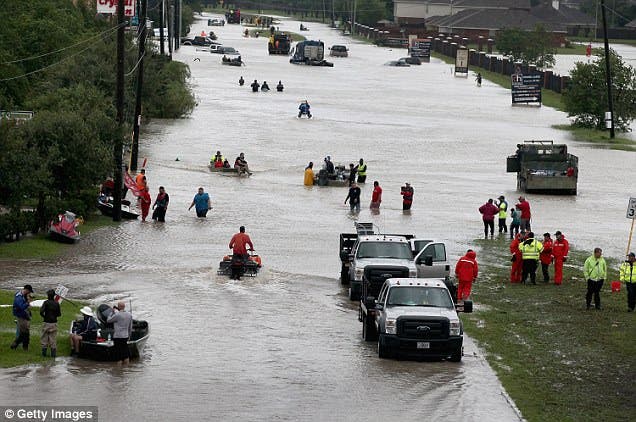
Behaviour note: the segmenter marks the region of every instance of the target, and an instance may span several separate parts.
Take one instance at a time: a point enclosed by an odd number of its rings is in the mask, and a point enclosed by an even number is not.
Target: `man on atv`
[[[307,100],[304,100],[299,106],[299,113],[298,115],[299,119],[302,115],[306,114],[310,119],[312,116],[312,115],[310,111],[310,106]]]
[[[232,271],[231,278],[238,280],[242,274],[244,265],[248,261],[249,257],[247,246],[249,245],[251,251],[255,250],[253,244],[248,234],[245,233],[245,227],[241,226],[238,233],[234,234],[229,243],[229,248],[233,250],[233,254],[231,267]]]

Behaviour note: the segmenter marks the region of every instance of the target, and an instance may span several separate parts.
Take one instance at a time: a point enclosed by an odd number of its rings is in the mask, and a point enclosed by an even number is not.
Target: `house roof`
[[[556,32],[565,32],[566,29],[564,25],[554,22],[547,22],[531,14],[528,10],[512,9],[478,9],[476,10],[465,10],[451,16],[439,16],[433,17],[427,20],[427,26],[446,27],[451,27],[454,29],[498,30],[506,28],[516,28],[524,30],[533,30],[538,24],[542,24],[547,31]]]
[[[626,28],[636,28],[636,19],[633,20],[625,25]]]
[[[453,7],[462,8],[493,8],[514,9],[512,8],[530,9],[531,5],[529,0],[452,0],[452,3]],[[428,3],[431,5],[451,5],[451,0],[418,0],[424,3]]]
[[[594,18],[576,9],[562,5],[561,4],[558,10],[554,9],[550,4],[544,3],[532,8],[530,12],[533,15],[544,21],[561,24],[567,26],[594,26],[595,24]]]

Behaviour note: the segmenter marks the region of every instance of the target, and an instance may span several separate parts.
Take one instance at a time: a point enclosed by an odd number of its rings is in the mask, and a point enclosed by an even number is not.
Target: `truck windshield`
[[[409,244],[400,242],[364,242],[360,244],[357,253],[357,258],[361,259],[366,258],[381,258],[404,259],[412,259],[413,257]]]
[[[453,308],[453,303],[447,291],[442,288],[419,286],[394,286],[389,290],[387,306],[425,306],[430,307]]]

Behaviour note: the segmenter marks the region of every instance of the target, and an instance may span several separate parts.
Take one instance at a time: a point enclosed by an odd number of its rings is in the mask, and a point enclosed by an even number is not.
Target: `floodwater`
[[[153,193],[163,184],[171,196],[166,225],[131,221],[99,230],[84,238],[72,254],[51,262],[1,263],[0,282],[5,288],[31,282],[39,292],[63,282],[74,297],[94,298],[95,303],[123,298],[132,300],[134,316],[150,320],[152,332],[144,358],[126,368],[62,358],[53,365],[0,370],[0,396],[12,403],[34,404],[99,405],[102,420],[345,420],[364,419],[439,420],[450,416],[462,420],[519,420],[519,416],[478,348],[468,339],[463,363],[378,360],[374,345],[363,343],[356,311],[339,283],[338,232],[352,231],[355,219],[344,204],[346,188],[302,187],[303,169],[310,160],[318,165],[326,154],[344,165],[363,157],[369,163],[368,181],[379,180],[385,191],[381,211],[375,216],[364,206],[357,220],[373,222],[384,231],[412,233],[445,241],[453,261],[480,237],[482,228],[477,208],[490,197],[517,198],[515,175],[505,173],[505,159],[524,139],[564,140],[580,159],[579,195],[575,197],[528,195],[538,232],[562,230],[575,246],[588,249],[600,244],[610,256],[623,254],[629,225],[624,213],[632,185],[636,154],[595,148],[569,141],[567,133],[550,128],[567,120],[564,114],[548,108],[510,107],[510,93],[486,81],[477,89],[473,78],[453,78],[449,66],[438,61],[418,67],[394,68],[382,64],[403,56],[405,52],[356,43],[319,24],[309,24],[308,37],[350,45],[350,58],[334,60],[334,69],[290,65],[286,56],[267,56],[267,37],[242,39],[240,25],[213,28],[223,42],[241,51],[246,67],[221,66],[221,56],[184,46],[174,58],[190,64],[198,105],[190,118],[176,121],[155,121],[144,127],[140,155],[148,159],[147,174]],[[215,274],[220,258],[228,252],[228,240],[244,224],[265,264],[258,277],[237,282]],[[219,148],[230,160],[243,151],[255,175],[242,179],[210,173],[206,166],[211,154]],[[207,219],[198,219],[187,208],[198,185],[212,193],[213,208]],[[282,79],[286,92],[254,93],[236,83],[241,75],[247,80],[267,81],[272,88]],[[416,188],[412,214],[401,212],[400,186],[406,181]],[[301,99],[311,101],[314,120],[295,118]],[[363,186],[363,203],[370,201],[370,185]],[[299,22],[285,22],[279,26],[295,31]],[[209,29],[199,20],[192,32]]]

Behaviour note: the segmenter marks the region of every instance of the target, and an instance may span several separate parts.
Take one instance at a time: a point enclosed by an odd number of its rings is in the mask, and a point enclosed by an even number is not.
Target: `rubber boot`
[[[42,356],[45,357],[46,357],[47,353],[47,349],[46,347],[42,347]]]
[[[57,349],[53,348],[51,350],[51,356],[52,358],[56,358],[56,350]]]

